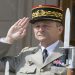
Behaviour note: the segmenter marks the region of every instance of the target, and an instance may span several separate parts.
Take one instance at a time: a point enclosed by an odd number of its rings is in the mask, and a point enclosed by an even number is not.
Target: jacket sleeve
[[[7,61],[9,61],[9,71],[14,73],[15,71],[15,66],[14,61],[14,57],[6,56],[7,57],[2,57],[0,60],[0,72],[4,72],[5,70],[5,66]]]
[[[0,56],[2,57],[0,58],[0,71],[2,72],[3,71],[4,73],[6,62],[8,60],[9,61],[9,69],[10,69],[10,72],[13,72],[14,73],[18,68],[20,64],[21,64],[24,57],[24,61],[27,54],[28,55],[30,52],[21,52],[21,53],[19,53],[19,55],[16,56],[4,56],[4,54],[6,54],[9,49],[11,45],[8,44],[0,43],[1,53],[0,53],[1,55]],[[1,53],[2,53],[2,54]]]
[[[20,62],[23,62],[21,61],[22,55],[21,53],[19,56],[14,56],[16,57],[12,56],[6,56],[1,58],[0,61],[0,72],[4,71],[2,72],[4,72],[6,63],[6,61],[9,61],[9,71],[13,73],[15,73],[17,68],[20,64]]]
[[[9,44],[0,42],[0,58],[1,58],[10,50],[8,49],[12,46]]]

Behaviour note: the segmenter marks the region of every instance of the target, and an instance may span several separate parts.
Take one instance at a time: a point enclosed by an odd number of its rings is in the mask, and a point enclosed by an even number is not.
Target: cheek
[[[49,35],[54,38],[56,36],[58,36],[59,32],[58,30],[54,29],[53,29],[49,31]]]
[[[58,37],[60,37],[60,31],[58,30],[55,31],[55,36]]]

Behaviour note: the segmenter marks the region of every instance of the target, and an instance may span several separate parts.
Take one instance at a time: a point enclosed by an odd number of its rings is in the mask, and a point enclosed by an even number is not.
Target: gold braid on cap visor
[[[63,17],[64,16],[60,13],[55,11],[47,11],[41,10],[37,10],[37,11],[32,13],[32,19],[37,17],[46,16],[54,16],[54,17],[62,19]]]

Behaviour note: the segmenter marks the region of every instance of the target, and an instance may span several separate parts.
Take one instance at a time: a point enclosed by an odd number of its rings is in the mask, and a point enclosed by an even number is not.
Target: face
[[[60,36],[63,30],[63,29],[62,25],[56,25],[59,24],[59,23],[52,21],[39,21],[41,22],[36,22],[33,26],[33,27],[35,38],[41,42],[45,42],[52,43],[59,39]]]

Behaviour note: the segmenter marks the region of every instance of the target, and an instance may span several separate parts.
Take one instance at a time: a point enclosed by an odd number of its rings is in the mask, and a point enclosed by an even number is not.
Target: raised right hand
[[[11,44],[15,41],[23,38],[26,34],[27,27],[29,22],[29,18],[23,17],[25,18],[20,19],[13,25],[12,25],[8,31],[7,35],[5,39],[9,44]]]

